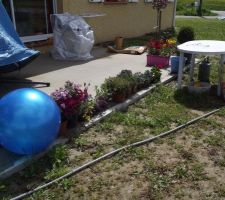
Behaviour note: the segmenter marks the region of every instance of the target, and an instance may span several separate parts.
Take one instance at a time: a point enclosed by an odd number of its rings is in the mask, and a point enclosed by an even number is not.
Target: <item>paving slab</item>
[[[29,80],[36,81],[41,81],[50,82],[51,86],[47,87],[39,88],[41,90],[49,94],[55,90],[63,86],[65,81],[69,80],[79,84],[90,83],[90,87],[89,91],[93,96],[95,93],[95,86],[100,86],[104,81],[108,77],[117,75],[121,70],[126,69],[132,70],[134,72],[143,72],[148,69],[150,69],[146,67],[146,53],[139,55],[120,54],[116,54],[108,53],[106,48],[99,47],[95,47],[92,52],[94,58],[90,60],[86,61],[61,61],[52,59],[49,54],[44,54],[40,55],[37,59],[24,68],[22,69],[20,73],[16,72],[11,73],[6,76],[12,77],[16,77]],[[0,85],[0,90],[5,91],[9,91],[19,86]],[[163,71],[163,78],[168,73]]]

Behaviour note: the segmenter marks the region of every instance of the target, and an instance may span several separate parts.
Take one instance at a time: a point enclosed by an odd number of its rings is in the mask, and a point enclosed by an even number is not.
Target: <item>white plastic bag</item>
[[[65,14],[57,14],[51,15],[51,19],[53,30],[53,37],[54,35],[53,44],[53,48],[51,53],[53,58],[55,59],[62,60],[86,60],[92,58],[91,54],[90,53],[94,43],[94,36],[93,31],[90,26],[86,23],[82,17],[76,15],[72,15],[68,13],[63,13]]]

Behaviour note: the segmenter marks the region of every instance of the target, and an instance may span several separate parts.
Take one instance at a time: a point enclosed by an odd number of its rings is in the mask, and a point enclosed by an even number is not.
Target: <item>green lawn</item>
[[[205,8],[211,10],[225,11],[225,1],[223,0],[203,0],[203,8]],[[184,6],[184,7],[189,6],[192,2],[193,4],[194,0],[178,0],[178,4],[177,5],[178,9]]]
[[[176,26],[179,31],[179,29],[180,27],[185,26],[192,26],[196,34],[196,39],[203,39],[207,40],[208,39],[221,40],[225,40],[225,22],[223,21],[218,20],[214,19],[176,19]]]
[[[133,149],[129,149],[110,159],[102,162],[79,174],[55,185],[46,190],[41,191],[33,195],[32,199],[129,199],[171,199],[180,198],[205,199],[209,196],[219,199],[225,196],[225,182],[221,175],[225,168],[225,139],[224,135],[225,127],[225,113],[224,110],[185,129],[180,131],[176,134],[148,145]],[[80,166],[85,163],[98,157],[112,150],[127,144],[153,136],[182,124],[189,120],[213,109],[222,106],[223,102],[213,97],[191,95],[184,91],[177,91],[174,82],[169,85],[157,88],[154,92],[131,107],[125,112],[118,112],[114,114],[101,123],[75,138],[68,144],[63,146],[59,146],[42,159],[35,163],[25,170],[0,184],[0,199],[4,198],[7,199],[20,193],[35,187],[45,181],[51,180],[65,173],[74,167]],[[213,153],[217,155],[213,157]]]

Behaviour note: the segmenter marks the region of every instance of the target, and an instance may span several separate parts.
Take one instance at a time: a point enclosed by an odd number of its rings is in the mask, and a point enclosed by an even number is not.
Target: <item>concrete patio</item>
[[[128,69],[134,72],[143,72],[148,69],[150,69],[146,67],[146,54],[139,55],[117,54],[108,53],[106,48],[98,47],[94,47],[93,52],[92,50],[93,59],[86,61],[63,61],[53,60],[49,54],[42,54],[34,61],[24,68],[19,72],[15,72],[5,75],[8,77],[13,77],[35,81],[41,81],[50,82],[51,86],[49,87],[39,87],[39,89],[49,94],[59,87],[62,87],[67,80],[73,81],[78,84],[89,83],[91,84],[89,90],[89,91],[93,96],[95,93],[95,86],[100,86],[104,82],[105,78],[110,76],[114,76],[124,69]],[[4,94],[9,91],[19,87],[28,87],[28,85],[17,85],[1,84],[0,89],[1,93]],[[162,80],[163,79],[168,76],[169,72],[168,70],[163,70]]]

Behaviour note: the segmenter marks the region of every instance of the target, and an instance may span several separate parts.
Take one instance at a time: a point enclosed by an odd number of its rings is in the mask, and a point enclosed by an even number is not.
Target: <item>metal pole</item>
[[[12,18],[13,23],[15,30],[17,29],[16,26],[16,22],[14,8],[14,4],[13,0],[10,0],[10,6]]]
[[[177,0],[174,0],[174,5],[173,12],[173,16],[172,27],[174,27],[175,29],[176,16],[177,2]]]

